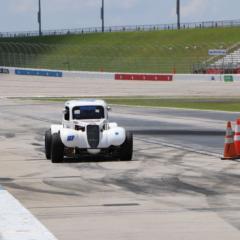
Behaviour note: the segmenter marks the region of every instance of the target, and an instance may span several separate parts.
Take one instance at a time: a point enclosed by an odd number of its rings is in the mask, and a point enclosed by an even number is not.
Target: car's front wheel
[[[64,155],[64,145],[61,140],[60,134],[58,133],[54,133],[52,136],[52,142],[51,151],[52,163],[59,163],[63,161]]]
[[[132,132],[128,131],[126,133],[126,138],[124,142],[120,147],[120,160],[123,161],[130,161],[132,160],[133,150],[133,136]]]

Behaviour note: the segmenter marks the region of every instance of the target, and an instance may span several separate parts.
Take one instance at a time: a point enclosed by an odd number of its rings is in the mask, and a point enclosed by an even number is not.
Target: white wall
[[[96,72],[92,72],[76,71],[63,71],[63,77],[78,77],[88,79],[105,79],[114,80],[115,76],[115,73]]]
[[[72,77],[77,77],[85,79],[103,79],[114,80],[115,78],[115,73],[97,72],[76,71],[71,71],[51,70],[54,71],[58,71],[63,72],[63,77],[69,77],[74,78]],[[224,75],[216,74],[174,74],[173,77],[173,81],[224,81]],[[234,77],[234,81],[240,81],[240,74],[225,74],[227,75],[231,75]],[[1,68],[5,68],[9,69],[10,73],[11,74],[15,74],[15,70],[16,68],[12,67],[0,67]],[[29,67],[29,70],[40,70],[38,69],[30,69]],[[19,69],[25,69],[23,68],[18,68]]]

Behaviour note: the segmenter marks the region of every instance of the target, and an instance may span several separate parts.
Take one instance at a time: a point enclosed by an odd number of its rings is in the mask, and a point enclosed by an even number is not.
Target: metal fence
[[[157,24],[155,25],[141,25],[119,26],[111,26],[105,27],[105,32],[124,32],[145,31],[149,31],[170,30],[174,30],[178,29],[177,24]],[[209,21],[197,22],[185,23],[181,23],[181,29],[207,28],[212,28],[235,27],[240,27],[240,20],[225,20],[223,21]],[[102,27],[90,27],[88,28],[65,29],[53,30],[46,30],[42,31],[42,35],[45,36],[61,35],[80,34],[98,33],[102,32]],[[5,38],[26,37],[33,37],[39,35],[39,31],[21,31],[17,32],[0,32],[0,38]]]
[[[207,73],[211,74],[212,73],[224,73],[235,74],[239,74],[240,72],[240,63],[237,64],[237,63],[232,62],[232,63],[216,64],[207,64],[203,62],[201,63],[197,63],[193,64],[192,73],[206,74]]]
[[[151,73],[166,72],[189,73],[203,71],[208,67],[214,68],[214,63],[218,61],[218,58],[210,58],[208,55],[208,49],[222,48],[227,49],[231,52],[240,47],[239,44],[228,42],[219,42],[208,44],[204,43],[200,43],[192,45],[187,44],[177,45],[161,45],[157,43],[151,43],[128,45],[113,45],[113,46],[97,44],[90,44],[86,45],[80,44],[53,44],[9,42],[0,42],[0,66],[7,66],[33,68],[57,69],[62,70],[104,71],[109,72],[147,72]]]

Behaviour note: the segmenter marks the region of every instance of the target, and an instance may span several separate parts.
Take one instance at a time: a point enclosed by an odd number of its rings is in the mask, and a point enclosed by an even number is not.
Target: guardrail
[[[178,25],[174,23],[170,24],[166,24],[144,25],[138,25],[116,26],[109,26],[105,27],[105,32],[124,32],[147,31],[171,30],[178,29]],[[240,27],[240,20],[224,20],[222,21],[207,21],[197,22],[185,23],[181,23],[180,27],[181,29],[206,28],[211,28],[234,27]],[[42,31],[42,35],[45,36],[63,35],[78,34],[98,33],[102,32],[102,27],[90,27],[88,28],[65,29],[51,30],[46,30]],[[20,31],[16,32],[0,32],[0,38],[5,38],[26,37],[33,37],[39,35],[39,31]]]

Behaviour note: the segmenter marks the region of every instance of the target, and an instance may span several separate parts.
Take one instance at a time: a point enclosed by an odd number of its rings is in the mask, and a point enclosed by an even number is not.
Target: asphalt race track
[[[1,124],[0,136],[1,140],[0,184],[11,193],[45,225],[59,240],[68,240],[91,239],[101,240],[112,239],[129,239],[133,240],[146,239],[192,239],[240,239],[240,208],[239,161],[221,161],[219,157],[223,149],[224,135],[226,120],[235,120],[238,114],[214,113],[209,112],[161,109],[134,108],[114,106],[109,118],[134,131],[134,158],[132,162],[109,161],[98,157],[73,160],[67,160],[61,164],[53,164],[44,157],[44,131],[53,123],[60,122],[63,104],[2,99],[0,104]]]

